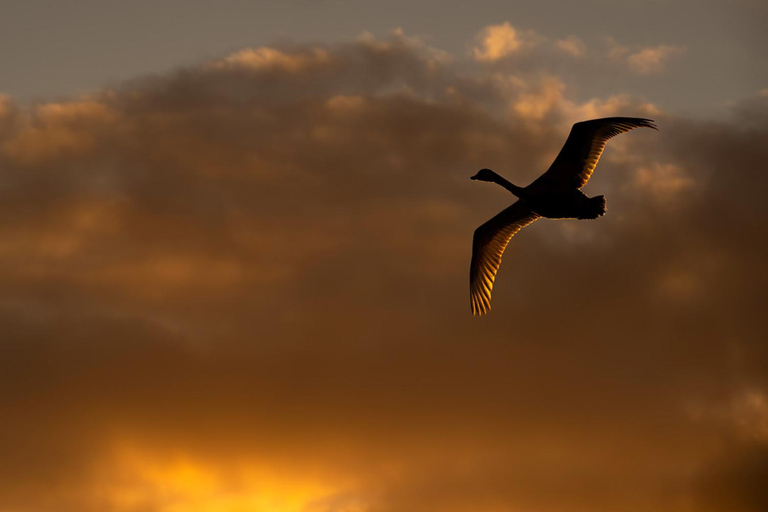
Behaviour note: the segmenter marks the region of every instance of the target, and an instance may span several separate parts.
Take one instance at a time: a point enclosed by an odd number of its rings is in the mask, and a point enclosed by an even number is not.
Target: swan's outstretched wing
[[[501,263],[502,255],[511,238],[523,228],[540,217],[529,209],[522,201],[518,201],[513,204],[479,227],[474,232],[472,258],[470,272],[470,294],[473,315],[482,315],[490,309],[491,293],[496,274]]]
[[[528,187],[531,191],[540,190],[555,190],[581,188],[588,182],[596,166],[608,140],[615,136],[639,127],[657,128],[652,120],[641,118],[619,117],[612,117],[581,122],[574,124],[564,146],[548,170]]]

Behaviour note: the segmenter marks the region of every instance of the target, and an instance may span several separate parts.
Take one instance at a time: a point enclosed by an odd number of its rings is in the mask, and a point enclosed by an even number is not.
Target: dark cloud
[[[370,511],[500,509],[561,510],[680,510],[703,495],[696,483],[710,473],[721,485],[710,505],[754,499],[717,453],[741,450],[735,441],[714,451],[724,429],[759,439],[760,416],[730,407],[748,393],[765,398],[766,324],[760,311],[766,299],[765,168],[768,113],[764,97],[738,107],[729,121],[694,121],[657,112],[652,105],[622,95],[581,104],[570,99],[558,79],[463,73],[447,56],[399,33],[384,41],[367,38],[346,45],[247,50],[204,66],[133,82],[95,96],[25,108],[4,106],[1,133],[0,241],[0,391],[4,422],[0,428],[0,508],[19,510],[170,510],[211,505],[261,510]],[[612,141],[586,193],[608,195],[609,215],[595,222],[540,221],[518,234],[504,259],[490,316],[479,321],[469,314],[467,275],[472,230],[508,203],[506,193],[467,180],[479,167],[492,167],[522,185],[543,171],[576,119],[612,114],[657,116],[662,132],[636,131]]]
[[[699,478],[698,487],[699,492],[697,505],[703,510],[735,510],[747,512],[765,510],[768,506],[768,492],[765,488],[765,483],[768,478],[768,449],[765,444],[737,444],[728,455],[722,457],[712,464],[708,471],[703,471]]]

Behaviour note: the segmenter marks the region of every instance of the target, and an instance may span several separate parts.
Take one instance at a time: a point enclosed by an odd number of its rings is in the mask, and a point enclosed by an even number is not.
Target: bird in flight
[[[504,250],[514,235],[522,229],[541,217],[556,219],[568,218],[585,219],[594,219],[605,214],[606,202],[604,195],[589,197],[579,190],[589,181],[608,140],[615,136],[640,127],[658,129],[652,120],[643,118],[611,117],[581,122],[574,124],[564,146],[547,171],[526,187],[518,187],[489,169],[482,169],[470,179],[496,183],[511,192],[518,200],[474,231],[470,278],[470,296],[473,315],[483,315],[490,310],[491,292]]]

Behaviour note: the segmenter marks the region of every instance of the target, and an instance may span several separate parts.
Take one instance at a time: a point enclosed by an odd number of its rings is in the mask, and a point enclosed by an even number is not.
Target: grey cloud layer
[[[368,38],[347,45],[248,50],[200,67],[136,81],[92,97],[22,109],[5,100],[0,109],[0,241],[0,351],[0,392],[4,421],[0,429],[0,508],[19,510],[166,510],[187,502],[135,485],[139,498],[129,503],[112,501],[109,491],[133,482],[113,453],[126,442],[161,458],[180,452],[218,469],[253,463],[286,469],[288,474],[319,473],[333,489],[313,501],[305,510],[384,512],[486,510],[730,510],[733,502],[758,511],[765,502],[758,490],[733,483],[734,474],[765,471],[765,441],[754,418],[721,413],[748,393],[766,397],[767,328],[762,312],[766,299],[765,172],[768,107],[764,97],[744,102],[727,122],[693,121],[659,113],[643,101],[620,95],[578,104],[555,76],[461,73],[449,57],[400,34],[384,42]],[[472,230],[508,203],[506,193],[467,180],[478,167],[492,167],[520,185],[534,179],[560,147],[571,122],[587,116],[656,114],[661,133],[631,133],[611,142],[587,193],[608,195],[608,216],[593,222],[538,222],[517,236],[504,259],[491,316],[479,322],[469,315],[467,275]]]

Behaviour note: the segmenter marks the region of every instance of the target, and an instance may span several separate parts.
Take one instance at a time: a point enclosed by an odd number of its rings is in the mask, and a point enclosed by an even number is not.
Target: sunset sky
[[[768,4],[761,1],[431,1],[73,1],[4,3],[0,20],[0,512],[763,512],[768,509],[768,236]],[[481,167],[491,168],[522,186],[546,170],[575,121],[615,115],[653,118],[661,131],[637,130],[611,140],[585,193],[607,196],[608,214],[594,221],[538,221],[517,235],[506,251],[488,317],[471,317],[468,282],[472,232],[514,199],[500,187],[468,180]]]

